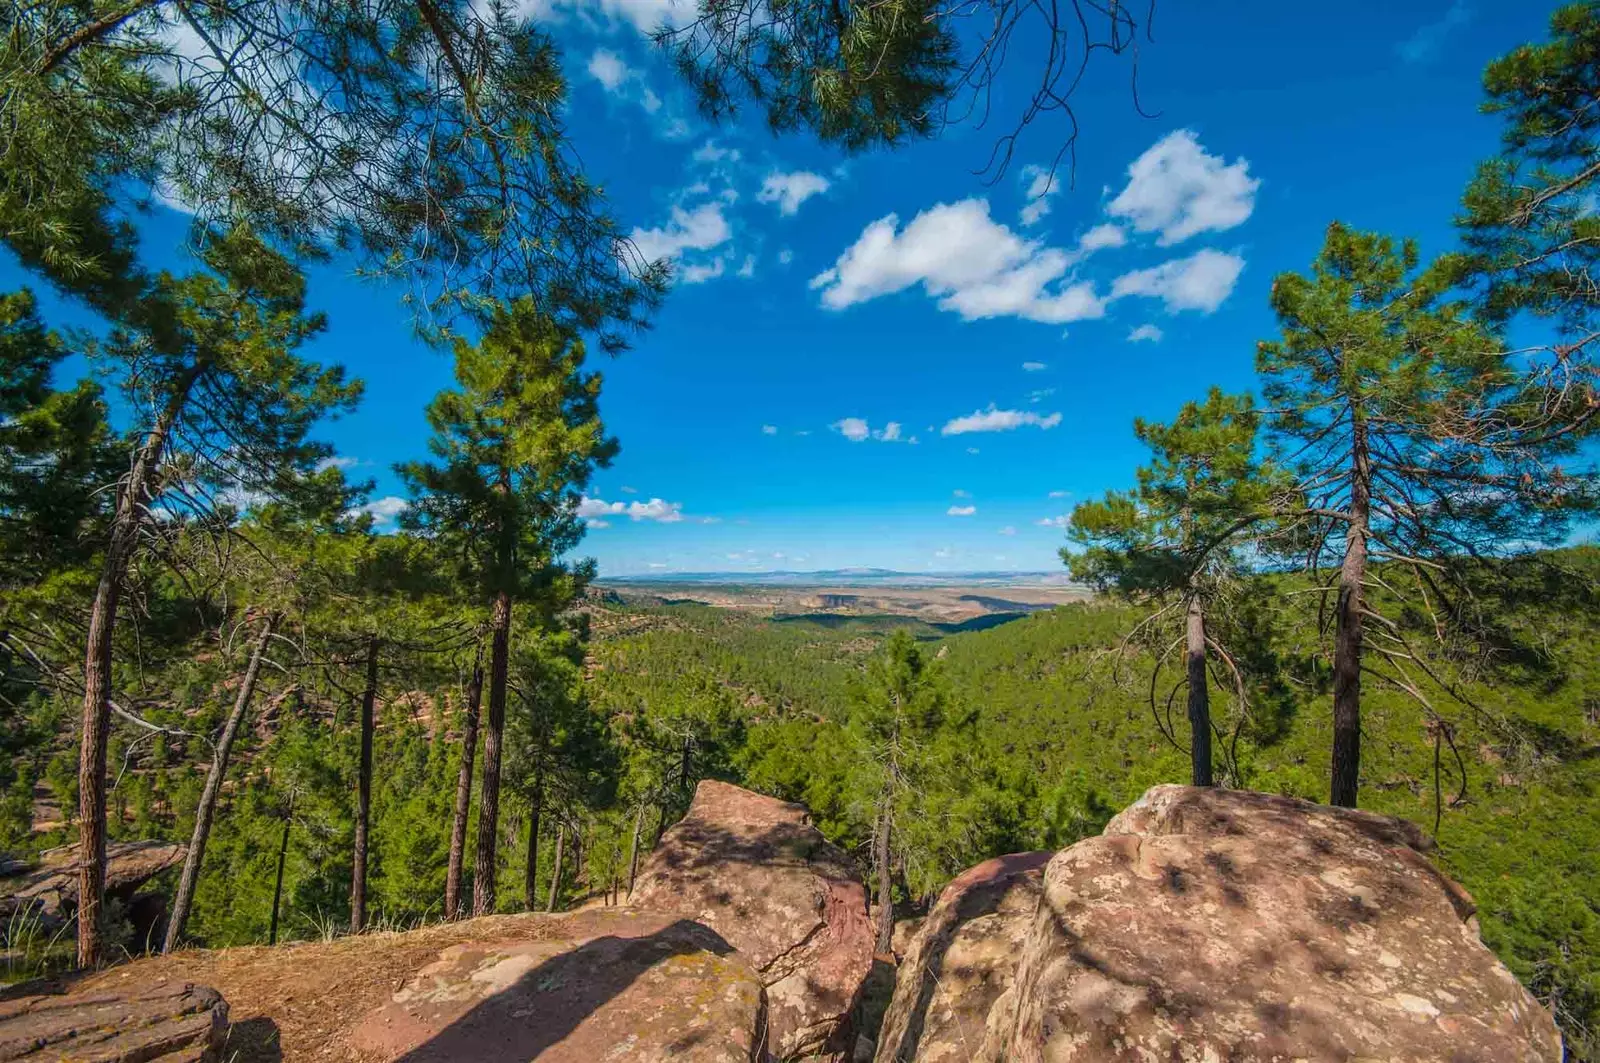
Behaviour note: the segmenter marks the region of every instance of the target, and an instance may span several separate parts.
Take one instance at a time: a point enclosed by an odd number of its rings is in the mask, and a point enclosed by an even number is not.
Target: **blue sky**
[[[582,548],[608,574],[874,566],[914,571],[1056,569],[1062,519],[1074,502],[1126,484],[1143,456],[1130,431],[1133,417],[1164,418],[1211,385],[1250,388],[1254,342],[1275,332],[1266,296],[1274,273],[1307,267],[1331,219],[1419,238],[1425,255],[1448,248],[1456,200],[1476,161],[1495,151],[1500,127],[1477,112],[1483,64],[1521,42],[1543,37],[1551,5],[1427,0],[1329,5],[1161,3],[1139,63],[1143,118],[1133,109],[1125,65],[1101,63],[1074,100],[1081,128],[1076,167],[1036,196],[1064,129],[1044,118],[1024,135],[1009,173],[991,184],[977,175],[1000,128],[953,127],[936,141],[851,158],[802,136],[774,138],[755,114],[716,129],[703,123],[640,28],[675,12],[666,0],[550,0],[528,9],[552,26],[563,46],[572,89],[568,122],[583,161],[643,250],[677,259],[680,280],[650,330],[605,369],[604,415],[623,452],[590,490],[591,529]],[[360,475],[377,479],[376,509],[390,517],[403,502],[391,465],[425,451],[424,403],[451,379],[448,358],[415,342],[395,291],[356,280],[347,261],[313,270],[313,302],[331,321],[313,351],[366,379],[365,405],[323,432]],[[152,260],[182,237],[181,220],[160,214],[143,227]],[[1008,116],[1029,71],[1020,56],[1000,87],[997,112]],[[75,319],[73,308],[46,301],[58,323]],[[4,261],[0,285],[25,279]]]

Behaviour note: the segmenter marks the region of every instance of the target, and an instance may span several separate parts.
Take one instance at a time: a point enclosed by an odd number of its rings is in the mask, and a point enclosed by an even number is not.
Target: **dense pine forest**
[[[51,929],[20,908],[0,930],[7,979],[155,950],[322,938],[502,911],[556,909],[625,895],[640,859],[708,777],[805,802],[870,883],[886,951],[896,914],[921,910],[955,874],[990,855],[1071,844],[1158,781],[1255,788],[1404,816],[1438,839],[1440,863],[1475,894],[1484,938],[1557,1016],[1576,1056],[1600,1059],[1600,560],[1595,546],[1597,382],[1600,6],[1579,3],[1556,14],[1548,39],[1514,49],[1486,71],[1484,109],[1504,123],[1504,143],[1461,196],[1457,248],[1429,262],[1408,239],[1329,222],[1323,244],[1272,285],[1276,335],[1257,338],[1254,394],[1211,392],[1132,430],[1150,455],[1127,488],[1076,506],[1064,530],[1062,565],[1096,597],[986,629],[951,634],[914,620],[781,618],[616,598],[584,555],[587,489],[625,443],[607,430],[597,353],[621,353],[671,286],[670,262],[640,262],[563,139],[561,55],[534,23],[462,3],[161,5],[58,1],[0,15],[0,239],[30,278],[97,318],[93,329],[51,322],[28,287],[0,295],[0,850],[19,859],[68,845],[79,855],[76,921]],[[804,19],[749,37],[744,18],[700,22],[674,45],[704,107],[761,106],[774,126],[859,151],[937,132],[927,109],[951,90],[961,41],[942,14],[901,20],[875,6],[851,20]],[[412,292],[404,306],[455,374],[427,408],[427,458],[396,467],[408,495],[396,529],[379,529],[362,483],[320,433],[361,401],[362,383],[304,350],[323,329],[304,268],[338,254]],[[187,860],[158,883],[170,915],[143,941],[105,895],[107,841],[182,841]],[[146,268],[137,218],[155,188],[195,206],[186,273]],[[207,44],[199,60],[170,43],[180,22]]]

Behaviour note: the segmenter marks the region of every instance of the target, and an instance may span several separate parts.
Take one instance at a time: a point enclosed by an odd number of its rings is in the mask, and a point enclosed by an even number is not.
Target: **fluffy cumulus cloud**
[[[850,441],[858,443],[871,439],[883,442],[917,442],[916,436],[906,437],[903,432],[903,425],[895,421],[888,421],[881,429],[872,429],[866,419],[855,417],[846,417],[828,426]]]
[[[631,240],[640,257],[648,262],[663,259],[679,263],[678,278],[686,283],[698,283],[721,275],[724,269],[724,258],[720,255],[710,260],[683,262],[686,253],[709,251],[721,247],[731,239],[732,231],[722,203],[713,201],[700,204],[691,209],[680,206],[673,206],[668,224],[652,229],[636,228],[631,234]]]
[[[1158,266],[1125,274],[1115,279],[1112,289],[1113,299],[1128,295],[1138,295],[1161,299],[1168,311],[1197,310],[1208,313],[1216,310],[1231,292],[1244,266],[1244,260],[1239,256],[1206,248],[1185,258],[1169,261]]]
[[[681,503],[670,502],[654,497],[647,501],[611,502],[585,496],[580,501],[577,513],[593,527],[606,527],[610,517],[626,517],[634,521],[653,521],[661,523],[675,523],[684,520]]]
[[[987,200],[969,199],[951,204],[940,204],[918,215],[901,230],[898,216],[891,214],[868,225],[854,245],[845,251],[831,268],[813,278],[811,288],[821,290],[824,306],[841,309],[920,284],[939,306],[970,320],[1011,315],[1050,324],[1102,317],[1106,305],[1089,283],[1073,283],[1067,275],[1073,259],[1066,252],[1020,237],[991,218]]]
[[[826,192],[830,186],[829,180],[821,175],[807,171],[773,172],[765,177],[757,197],[760,202],[777,204],[781,214],[787,216],[795,214],[807,199]]]
[[[1133,328],[1128,335],[1129,342],[1160,342],[1164,337],[1164,333],[1157,325],[1145,323]]]
[[[1043,415],[1030,411],[999,409],[993,403],[985,410],[980,410],[968,415],[955,418],[946,423],[941,430],[942,435],[955,435],[978,432],[1010,431],[1025,426],[1034,426],[1044,429],[1053,428],[1061,422],[1062,416],[1059,412]]]
[[[972,505],[951,505],[947,510],[947,515],[955,517],[966,517],[974,515],[977,511],[976,506]]]
[[[661,109],[662,100],[648,85],[643,75],[628,65],[617,52],[605,48],[597,48],[593,53],[587,66],[588,73],[611,95],[619,99],[638,104],[647,114],[655,114]]]
[[[1070,523],[1070,515],[1063,514],[1051,517],[1041,518],[1034,523],[1038,526],[1065,529]]]
[[[1248,176],[1249,161],[1240,159],[1228,164],[1221,156],[1208,153],[1192,131],[1184,129],[1168,134],[1137,158],[1129,167],[1127,185],[1107,207],[1109,215],[1126,219],[1138,233],[1159,233],[1157,243],[1167,247],[1203,232],[1228,230],[1244,222],[1252,213],[1259,181]]]
[[[363,514],[371,516],[377,529],[390,530],[396,527],[398,519],[409,506],[408,500],[395,496],[386,496],[357,506],[347,512],[352,517]]]

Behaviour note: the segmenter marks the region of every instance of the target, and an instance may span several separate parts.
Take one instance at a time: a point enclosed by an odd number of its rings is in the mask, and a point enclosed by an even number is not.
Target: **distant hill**
[[[984,571],[941,573],[911,573],[875,568],[845,568],[805,572],[791,571],[748,572],[676,572],[621,576],[603,576],[595,582],[602,586],[655,585],[825,587],[890,587],[913,588],[989,587],[1075,587],[1065,572]]]

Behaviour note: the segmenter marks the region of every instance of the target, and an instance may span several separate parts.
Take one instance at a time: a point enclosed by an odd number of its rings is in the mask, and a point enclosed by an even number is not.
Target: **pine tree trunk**
[[[462,916],[461,881],[470,808],[472,781],[476,755],[483,680],[480,648],[466,692],[466,716],[462,755],[458,773],[448,859],[445,900],[445,918],[453,920]]]
[[[276,615],[268,615],[262,624],[232,709],[221,732],[200,798],[190,843],[181,874],[168,923],[162,951],[167,954],[177,947],[189,916],[220,791],[233,745],[254,693],[268,645],[277,619]]]
[[[1207,681],[1207,652],[1203,610],[1199,597],[1190,598],[1186,620],[1186,657],[1188,696],[1188,715],[1191,733],[1192,784],[1196,786],[1210,786],[1214,784],[1212,765],[1211,730]]]
[[[94,966],[101,960],[101,917],[104,890],[106,831],[106,765],[110,710],[113,639],[119,603],[145,514],[145,502],[150,483],[163,458],[171,431],[201,370],[197,367],[181,380],[137,452],[127,480],[118,496],[100,577],[91,609],[86,641],[79,766],[79,860],[76,964],[81,968]]]
[[[563,854],[566,832],[566,825],[562,822],[558,827],[552,873],[546,910],[550,912],[555,912],[559,895],[563,863]]]
[[[886,791],[883,797],[884,804],[880,811],[874,843],[874,869],[877,877],[878,895],[878,922],[875,950],[884,955],[892,950],[894,918],[891,855],[891,811],[889,805],[889,795]]]
[[[269,945],[275,945],[277,941],[281,903],[285,870],[293,813],[293,791],[285,813],[277,862],[275,882],[269,929]]]
[[[637,808],[633,826],[630,850],[629,869],[627,884],[628,894],[630,900],[635,884],[637,875],[639,851],[639,846],[647,803],[641,800]]]
[[[1367,529],[1370,518],[1371,473],[1366,428],[1358,410],[1353,412],[1353,431],[1350,521],[1339,581],[1335,623],[1333,738],[1330,795],[1330,804],[1354,808],[1357,803],[1360,768],[1360,674],[1363,637],[1363,586],[1367,562]]]
[[[525,910],[530,912],[537,911],[537,871],[539,838],[542,810],[542,771],[536,775],[530,803],[527,855],[525,868],[524,891]]]
[[[351,896],[350,932],[354,934],[361,932],[365,924],[365,897],[370,818],[373,731],[378,678],[378,659],[380,640],[374,635],[368,638],[366,669],[366,682],[361,705],[360,734],[360,753]]]
[[[496,595],[491,622],[492,629],[489,708],[484,737],[483,762],[475,868],[473,914],[478,915],[491,914],[495,907],[498,848],[498,818],[502,741],[504,725],[512,606],[509,593],[502,591]]]

